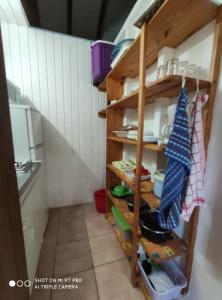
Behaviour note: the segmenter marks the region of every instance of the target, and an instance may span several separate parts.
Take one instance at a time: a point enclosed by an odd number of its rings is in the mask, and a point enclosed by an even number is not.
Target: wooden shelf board
[[[134,77],[138,74],[139,58],[140,37],[141,36],[138,36],[132,43],[125,53],[123,55],[118,62],[114,67],[107,75],[107,77],[121,79],[127,77]]]
[[[108,137],[107,138],[107,139],[112,141],[122,143],[124,144],[137,145],[137,141],[135,140],[130,139],[126,138],[119,137],[115,136],[110,136]],[[144,148],[149,150],[158,151],[160,152],[164,150],[165,149],[165,145],[161,145],[149,143],[144,142]]]
[[[210,1],[202,0],[195,1],[185,0],[181,1],[175,0],[167,0],[160,8],[149,23],[147,33],[146,44],[148,45],[145,57],[145,64],[146,68],[155,63],[158,57],[158,51],[165,46],[175,48],[200,28],[207,24],[215,18],[217,13],[218,7]],[[131,45],[126,53],[122,57],[114,68],[110,72],[107,76],[112,78],[121,79],[128,77],[134,77],[138,75],[139,63],[140,35]],[[189,20],[189,22],[181,21],[182,20]]]
[[[183,240],[176,237],[172,234],[172,240],[170,240],[162,244],[157,244],[152,242],[148,240],[144,237],[140,237],[140,239],[139,240],[145,251],[152,261],[159,263],[176,257],[182,254],[185,254],[187,248],[185,243]]]
[[[131,242],[125,241],[120,232],[116,224],[116,222],[112,214],[113,213],[109,213],[107,217],[108,222],[109,222],[112,227],[117,240],[120,245],[121,248],[124,253],[127,257],[132,256],[133,248],[133,246]]]
[[[145,63],[146,67],[151,65],[157,60],[158,56],[158,51],[165,46],[175,48],[179,45],[195,32],[202,27],[207,24],[215,18],[218,10],[218,6],[210,1],[202,0],[195,1],[185,0],[181,1],[175,0],[166,0],[154,16],[149,23],[147,33],[147,38],[146,42],[148,46],[147,50]],[[180,21],[183,19],[185,21]],[[201,10],[201,14],[199,13]]]
[[[106,108],[101,110],[98,112],[98,117],[102,118],[106,118]]]
[[[122,143],[124,144],[137,145],[137,141],[135,140],[130,139],[126,138],[119,137],[115,136],[110,136],[108,137],[107,138],[107,139],[112,141]]]
[[[145,87],[145,104],[149,104],[154,102],[157,99],[164,96],[169,98],[174,97],[178,97],[179,93],[180,93],[182,81],[182,77],[177,75],[168,75],[163,78],[156,81],[152,82]],[[128,108],[136,108],[138,105],[138,89],[128,95],[123,97],[115,103],[107,106],[107,109],[114,109],[121,108],[123,109]],[[186,87],[189,93],[196,90],[196,79],[187,77],[186,80]],[[210,81],[200,80],[199,87],[200,85],[200,89],[204,89],[210,87]]]
[[[134,182],[127,177],[123,172],[121,172],[117,169],[111,164],[109,164],[108,163],[107,168],[111,171],[119,178],[123,181],[134,191],[135,191],[135,186]],[[141,192],[145,192],[144,193],[149,191],[152,190],[153,186],[153,183],[149,180],[147,181],[142,181],[141,184]]]
[[[128,225],[130,226],[131,230],[133,230],[134,215],[133,212],[129,211],[127,203],[125,201],[112,196],[111,192],[110,191],[106,191],[106,195],[107,194],[109,198],[112,202],[120,211]]]
[[[123,200],[113,197],[110,191],[108,191],[106,192],[108,196],[115,206],[119,207],[119,208],[122,214],[123,214],[126,221],[130,226],[133,225],[133,213],[129,211],[127,204]],[[141,193],[141,198],[152,208],[158,209],[160,206],[160,199],[155,196],[153,192],[148,192],[150,193]],[[153,187],[153,183],[150,182],[150,183]]]
[[[123,181],[133,190],[135,190],[135,188],[134,184],[126,175],[115,168],[112,164],[108,164],[107,167],[110,171],[111,171],[119,178]]]
[[[144,249],[151,259],[156,262],[159,263],[166,260],[171,259],[182,254],[186,252],[186,245],[184,241],[179,238],[172,232],[172,239],[163,244],[156,244],[151,242],[141,235],[141,232],[138,226],[140,238],[139,240]],[[124,218],[133,231],[134,214],[128,210],[128,206],[124,201],[114,197],[111,195],[110,191],[106,191],[107,195],[115,206],[118,207]],[[114,227],[114,231],[118,240],[120,244],[124,242],[120,233],[118,230],[118,227]],[[110,223],[114,226],[115,222],[114,218],[111,213],[108,217]],[[152,202],[148,201],[149,205],[154,208],[159,206],[152,205]],[[120,246],[124,249],[129,246]],[[129,255],[129,253],[126,254]]]
[[[186,251],[186,245],[184,241],[180,239],[174,234],[172,234],[172,239],[163,244],[156,244],[147,240],[145,237],[141,236],[139,240],[147,254],[149,255],[152,260],[158,263],[162,261],[168,260],[180,255]],[[131,228],[132,230],[133,224],[133,213],[129,212],[127,205],[124,201],[114,197],[111,195],[110,191],[107,191],[107,195],[115,206],[118,207],[124,218]],[[118,240],[120,244],[124,242],[120,233],[117,227],[114,227],[114,231]],[[111,216],[109,215],[108,219],[110,219],[109,222],[115,224],[115,220],[111,213]],[[129,246],[120,246],[124,249]],[[138,228],[140,236],[141,234],[140,229]],[[159,255],[157,258],[157,253]],[[129,253],[126,254],[129,255]]]
[[[141,194],[141,198],[152,208],[158,209],[160,206],[160,199],[155,196],[153,192],[148,192],[150,193],[143,193]]]
[[[129,94],[130,95],[124,96],[119,100],[115,103],[111,104],[107,106],[108,110],[110,108],[133,108],[137,107],[138,103],[138,90],[134,91]]]
[[[98,90],[102,92],[106,92],[106,78],[99,84],[98,89]]]
[[[154,151],[161,152],[165,150],[166,145],[151,144],[151,143],[148,144],[147,142],[145,145],[144,143],[144,147],[145,149]]]

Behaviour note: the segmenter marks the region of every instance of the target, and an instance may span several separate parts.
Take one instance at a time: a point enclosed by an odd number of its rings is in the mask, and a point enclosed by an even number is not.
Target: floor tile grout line
[[[116,260],[113,261],[108,263],[102,264],[98,266],[95,266],[94,263],[92,253],[91,244],[90,246],[90,252],[93,265],[94,274],[95,278],[97,293],[98,296],[98,300],[100,300],[100,296],[99,289],[98,285],[97,278],[95,270],[98,267],[103,266],[108,264],[111,263],[121,260],[125,259],[124,258]],[[113,233],[113,232],[111,229],[109,232],[101,234],[94,236],[89,237],[89,240],[94,238],[107,235],[111,233]],[[89,234],[89,233],[87,225],[87,219],[85,217],[85,210],[84,213],[84,219],[86,224],[87,230],[88,236]],[[97,217],[92,217],[91,219],[96,218],[99,216],[95,216]],[[87,218],[89,219],[91,218]],[[89,242],[90,244],[90,241]]]
[[[105,263],[95,266],[94,265],[94,269],[107,265],[120,261],[127,259],[128,258],[124,257],[122,258],[116,259],[112,261]]]
[[[97,235],[89,236],[89,233],[87,225],[87,220],[88,220],[100,217],[102,218],[104,216],[99,216],[101,215],[86,218],[86,214],[85,212],[84,205],[81,205],[83,210],[83,218],[81,219],[85,224],[87,232],[87,237],[85,238],[69,241],[71,242],[59,244],[59,234],[62,222],[61,221],[62,208],[58,208],[58,213],[56,225],[57,226],[56,237],[55,245],[54,246],[44,247],[47,249],[51,248],[55,248],[55,252],[53,270],[53,277],[56,278],[64,278],[68,276],[73,276],[76,274],[92,270],[94,275],[96,291],[97,291],[98,300],[100,300],[100,296],[98,284],[95,270],[100,267],[117,261],[124,260],[124,258],[119,259],[106,263],[96,266],[94,266],[91,247],[90,244],[90,239],[93,239],[102,236],[108,235],[112,233],[112,230],[108,231],[110,232],[102,233]],[[92,266],[92,267],[70,274],[66,274],[61,276],[57,276],[55,277],[55,273],[57,257],[57,247],[62,246],[68,245],[74,242],[82,241],[83,240],[88,240],[89,246],[89,255],[91,256]],[[52,300],[53,296],[52,289],[50,292],[50,300]],[[73,222],[71,221],[66,221],[69,222]]]
[[[99,235],[89,236],[89,240],[90,239],[103,236],[108,235],[111,233],[113,233],[113,232],[112,228],[111,230],[105,233],[97,234]]]
[[[89,239],[90,241],[90,239],[98,237],[107,235],[113,232],[112,228],[110,228],[110,231],[109,231],[95,235],[91,236],[89,236],[88,231],[88,229],[87,224],[85,219],[84,219],[87,231],[87,237],[83,238],[75,239],[68,242],[63,243],[59,243],[55,245],[57,246],[52,246],[46,247],[44,248],[58,247],[71,244],[72,243],[80,241],[87,239]]]
[[[94,268],[93,264],[92,267],[83,269],[83,270],[77,272],[66,274],[60,276],[56,276],[55,279],[62,278],[70,277],[75,275],[79,273],[86,272],[94,269]]]
[[[97,279],[95,271],[95,268],[93,268],[93,270],[95,281],[96,288],[97,292],[98,300],[100,300],[100,295],[98,285]]]
[[[77,242],[82,241],[87,239],[88,240],[89,239],[88,235],[87,237],[74,240],[72,240],[68,242],[64,243],[60,243],[57,245],[55,246],[57,247],[64,246]]]
[[[55,277],[55,268],[56,262],[57,250],[57,246],[59,234],[60,223],[61,215],[61,207],[58,211],[57,226],[57,231],[56,240],[55,251],[54,262],[53,273],[53,277]],[[50,300],[52,300],[52,289],[51,292]]]
[[[89,271],[94,269],[93,265],[92,267],[88,268],[85,269],[80,271],[68,274],[62,275],[58,277],[55,278],[62,278],[71,277],[80,273]]]
[[[89,238],[90,253],[91,258],[93,266],[93,270],[94,274],[95,282],[97,292],[98,300],[100,300],[100,296],[99,291],[98,284],[95,272],[94,263],[93,259],[91,246],[90,244],[90,240]],[[86,218],[85,220],[87,231],[87,235],[88,233],[88,229],[86,221]]]

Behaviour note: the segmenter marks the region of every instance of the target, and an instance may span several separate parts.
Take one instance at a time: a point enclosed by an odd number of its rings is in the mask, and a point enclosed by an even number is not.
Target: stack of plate
[[[133,41],[135,39],[127,39],[123,40],[117,44],[114,48],[112,52],[111,58],[112,58],[111,68],[113,68],[118,62],[123,55],[127,50]]]
[[[134,161],[128,160],[123,160],[119,161],[113,161],[112,164],[115,168],[122,172],[134,170],[136,167],[136,163]]]
[[[151,131],[144,130],[143,140],[144,142],[157,143],[160,138],[153,135],[153,132]],[[128,131],[127,138],[135,140],[137,140],[138,132],[137,130],[130,130],[132,131]]]

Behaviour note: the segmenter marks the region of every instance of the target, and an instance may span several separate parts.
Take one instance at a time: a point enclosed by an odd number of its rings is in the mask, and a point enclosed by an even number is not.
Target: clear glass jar
[[[177,58],[173,58],[169,60],[168,63],[167,71],[167,75],[176,75],[178,72],[178,67],[179,59]]]
[[[179,61],[178,68],[178,75],[182,76],[185,75],[186,75],[186,71],[187,67],[189,64],[189,62],[187,61],[181,61],[180,63]]]
[[[167,72],[167,66],[166,65],[163,65],[159,66],[159,67],[157,71],[157,80],[158,80],[165,77]]]
[[[198,68],[195,64],[191,64],[187,66],[186,69],[186,76],[189,77],[196,78],[197,76],[197,72]]]

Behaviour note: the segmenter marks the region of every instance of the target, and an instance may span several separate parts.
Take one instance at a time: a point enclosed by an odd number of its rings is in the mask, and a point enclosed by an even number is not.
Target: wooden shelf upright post
[[[145,94],[145,82],[146,70],[145,63],[146,43],[147,31],[148,23],[144,23],[141,30],[140,43],[139,76],[139,82],[138,115],[138,135],[136,155],[136,164],[137,162],[136,171],[135,189],[134,204],[134,213],[133,236],[133,249],[132,266],[131,281],[134,286],[136,285],[137,269],[137,258],[138,236],[139,232],[138,231],[139,216],[140,196],[141,174],[142,159],[143,151],[143,142],[144,120],[144,116]]]

